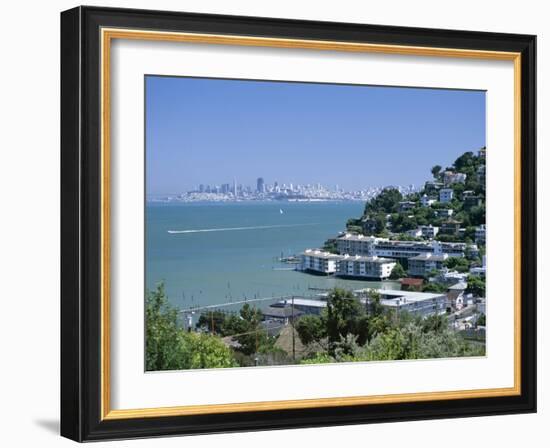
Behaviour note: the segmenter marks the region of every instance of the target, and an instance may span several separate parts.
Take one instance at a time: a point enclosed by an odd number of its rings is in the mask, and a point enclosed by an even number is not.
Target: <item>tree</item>
[[[365,209],[364,216],[367,216],[371,213],[378,213],[380,212],[391,213],[397,210],[399,202],[403,199],[402,195],[397,188],[389,187],[381,191],[377,196],[372,199],[366,204]]]
[[[323,339],[327,337],[326,318],[320,316],[310,315],[304,315],[296,322],[296,329],[301,341],[304,345],[308,345],[312,343],[320,343]]]
[[[469,262],[466,258],[458,257],[450,257],[444,261],[444,266],[451,270],[455,270],[459,272],[468,272],[469,270],[470,263]]]
[[[328,295],[326,324],[329,347],[329,353],[333,354],[339,341],[343,338],[345,339],[349,334],[357,335],[359,344],[365,343],[368,337],[368,320],[365,309],[351,291],[336,288]]]
[[[209,332],[216,333],[224,335],[224,325],[226,318],[226,313],[218,310],[214,310],[201,313],[196,325],[197,328],[206,328]]]
[[[392,270],[392,271],[389,278],[394,280],[402,278],[406,276],[406,272],[403,267],[398,261]]]
[[[249,356],[262,350],[264,351],[273,346],[273,340],[269,337],[267,333],[260,325],[262,319],[262,315],[261,311],[251,306],[247,303],[241,309],[238,316],[231,316],[224,322],[225,334],[232,337],[241,345],[237,350]]]
[[[434,314],[425,318],[421,323],[422,330],[426,333],[432,332],[439,333],[443,332],[448,326],[447,317],[443,315]]]
[[[169,306],[167,300],[165,293],[164,284],[160,283],[154,291],[148,293],[146,297],[145,315],[146,325],[146,370],[154,371],[159,370],[173,370],[186,368],[184,361],[184,354],[179,335],[181,331],[177,325],[177,311]]]
[[[436,179],[439,177],[439,176],[441,172],[442,168],[440,165],[436,165],[432,167],[431,172],[435,180]]]
[[[206,368],[217,368],[236,367],[239,365],[234,358],[231,349],[224,344],[220,338],[210,335],[198,333],[189,333],[181,332],[180,336],[183,349],[185,368],[191,369]]]
[[[442,293],[447,291],[447,286],[443,284],[435,282],[427,282],[422,288],[422,292],[427,292]]]
[[[471,167],[474,166],[475,162],[476,156],[474,156],[473,152],[466,152],[456,159],[453,165],[456,170],[462,172]]]
[[[329,238],[331,239],[326,240],[322,248],[323,250],[334,254],[338,254],[339,252],[337,247],[336,240],[333,238]]]
[[[486,220],[486,211],[485,204],[480,205],[472,207],[469,212],[470,216],[470,224],[474,226],[478,226],[482,224],[485,224]]]
[[[480,314],[477,320],[476,325],[479,326],[486,326],[486,315],[482,313],[483,314]]]
[[[147,294],[145,311],[146,317],[146,370],[150,371],[204,368],[233,367],[237,365],[231,350],[217,337],[204,334],[188,333],[177,325],[177,310],[169,305],[164,288],[164,284],[157,285],[157,289]]]
[[[484,278],[478,276],[474,276],[470,275],[467,280],[467,285],[466,292],[478,297],[485,297],[486,291],[486,284]]]
[[[375,234],[379,234],[385,231],[386,229],[386,217],[384,213],[379,213],[375,216],[374,220],[375,224]]]

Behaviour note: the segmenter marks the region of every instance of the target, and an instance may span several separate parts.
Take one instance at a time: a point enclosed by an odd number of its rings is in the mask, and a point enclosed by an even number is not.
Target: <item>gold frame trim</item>
[[[129,29],[101,28],[101,37],[101,223],[101,376],[101,420],[110,420],[241,412],[293,409],[440,400],[512,396],[521,394],[521,253],[520,241],[521,229],[521,53],[462,49],[345,42],[222,35],[149,31]],[[450,57],[477,59],[506,60],[514,62],[514,168],[515,172],[514,223],[515,286],[514,293],[514,387],[504,388],[383,395],[236,403],[226,404],[181,406],[115,410],[110,408],[111,391],[110,386],[111,371],[110,362],[110,152],[110,52],[112,39],[122,39],[263,47],[392,54],[419,56]]]

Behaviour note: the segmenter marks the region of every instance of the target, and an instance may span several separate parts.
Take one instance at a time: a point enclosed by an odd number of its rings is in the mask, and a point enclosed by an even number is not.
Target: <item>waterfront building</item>
[[[411,291],[379,289],[374,291],[380,295],[380,304],[385,308],[392,311],[397,315],[401,312],[405,312],[422,317],[425,317],[436,314],[444,314],[446,311],[447,301],[447,297],[445,293],[431,293]],[[365,295],[365,301],[369,300],[368,296],[370,292],[367,290],[355,291],[360,295]]]
[[[440,254],[446,253],[450,257],[464,257],[467,248],[471,250],[478,247],[458,242],[442,242],[434,240],[430,241],[404,241],[390,240],[386,238],[381,238],[347,233],[336,238],[336,245],[338,253],[343,255],[347,254],[350,255],[373,256],[396,259],[406,268],[408,259],[425,253]]]
[[[452,201],[454,196],[454,192],[453,189],[449,188],[442,188],[439,192],[439,201],[442,203],[448,203]]]
[[[261,177],[260,176],[257,180],[257,186],[256,191],[259,193],[264,193],[265,191],[265,186],[264,179]]]
[[[318,249],[306,249],[301,255],[302,265],[302,270],[314,273],[327,275],[336,273],[340,256],[329,252],[322,251]]]
[[[395,260],[391,259],[374,256],[364,256],[356,255],[352,256],[348,255],[342,255],[338,262],[337,276],[348,277],[364,278],[382,280],[388,278],[396,264]]]
[[[426,253],[413,257],[409,258],[408,269],[408,274],[413,277],[427,277],[429,273],[435,270],[440,271],[444,266],[444,262],[449,258],[448,254],[439,254]]]
[[[326,299],[319,299],[300,297],[293,297],[295,298],[284,299],[270,306],[271,309],[277,308],[286,309],[285,314],[288,318],[292,316],[292,309],[294,309],[294,318],[298,315],[309,314],[317,315],[321,314],[322,310],[327,307],[327,303]]]
[[[352,277],[374,279],[380,280],[388,278],[396,264],[395,260],[374,256],[346,255],[340,255],[322,251],[318,249],[307,249],[301,256],[302,261],[301,266],[302,270],[314,273],[328,275],[333,274],[344,277]]]
[[[353,291],[354,295],[366,306],[371,300],[370,295],[374,292],[380,296],[380,304],[385,308],[392,311],[398,315],[402,311],[410,313],[421,317],[425,317],[436,314],[442,314],[446,312],[447,300],[447,295],[444,293],[432,293],[385,289],[363,289]],[[295,308],[298,308],[298,300],[305,305],[299,309],[309,314],[316,312],[320,313],[322,309],[327,307],[326,296],[324,300],[306,299],[295,299]]]

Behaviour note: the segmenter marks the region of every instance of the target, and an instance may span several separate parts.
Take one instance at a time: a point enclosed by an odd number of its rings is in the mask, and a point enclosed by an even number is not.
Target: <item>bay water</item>
[[[382,287],[382,283],[340,279],[332,277],[317,276],[293,270],[294,265],[281,263],[280,257],[298,254],[308,248],[320,248],[329,237],[334,237],[345,228],[346,221],[350,218],[361,216],[364,202],[273,202],[188,203],[180,202],[163,203],[150,201],[146,205],[146,268],[146,290],[153,290],[160,281],[164,282],[169,301],[174,306],[181,309],[233,302],[263,297],[298,296],[314,296],[320,288],[342,287],[350,289]],[[395,283],[384,282],[385,287],[396,287]],[[238,308],[230,305],[224,308]]]

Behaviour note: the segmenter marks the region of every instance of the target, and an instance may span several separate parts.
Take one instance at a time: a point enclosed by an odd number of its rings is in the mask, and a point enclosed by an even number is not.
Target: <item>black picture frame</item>
[[[79,441],[306,427],[536,412],[536,147],[536,36],[525,35],[324,22],[92,7],[78,7],[61,13],[61,346],[61,435]],[[372,43],[411,46],[516,52],[521,53],[521,289],[521,395],[514,396],[280,410],[108,420],[101,420],[101,261],[100,106],[100,31],[102,27],[240,35],[261,37]]]

